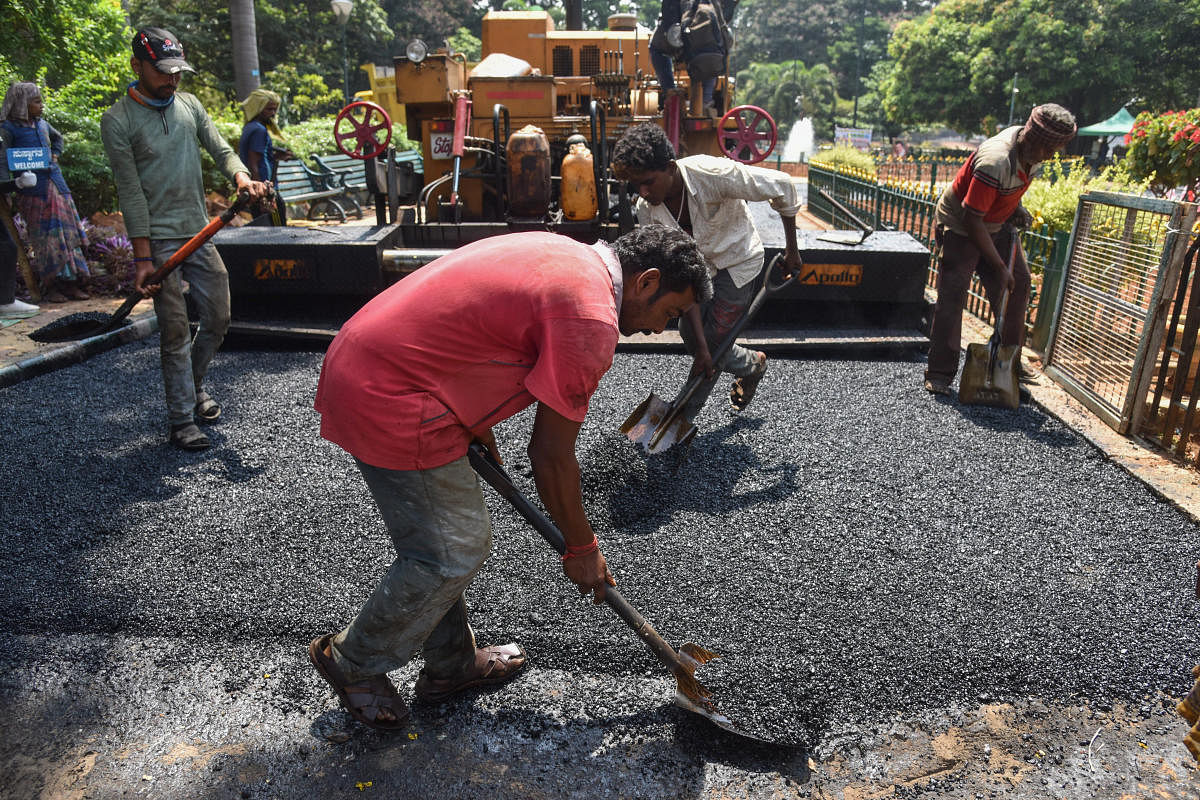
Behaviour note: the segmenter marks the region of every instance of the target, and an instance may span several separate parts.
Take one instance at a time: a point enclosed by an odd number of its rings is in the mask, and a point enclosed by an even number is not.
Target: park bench
[[[320,169],[321,173],[327,176],[331,185],[346,187],[348,198],[357,205],[355,199],[349,192],[367,191],[366,177],[362,160],[339,153],[331,155],[312,155],[313,160]],[[414,181],[414,175],[423,173],[423,162],[420,150],[397,151],[394,155],[394,161],[400,171],[401,196],[409,200],[408,195],[412,195],[411,200],[415,200],[415,195],[421,187],[421,181]]]
[[[277,166],[274,181],[276,190],[287,205],[308,204],[306,219],[313,220],[320,216],[324,221],[336,216],[341,223],[346,219],[346,211],[337,200],[345,194],[344,188],[331,186],[324,174],[313,171],[297,160],[281,161]]]

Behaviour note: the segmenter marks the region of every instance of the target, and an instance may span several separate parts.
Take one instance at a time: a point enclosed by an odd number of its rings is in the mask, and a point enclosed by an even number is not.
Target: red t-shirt
[[[1007,220],[1017,208],[1031,181],[1031,177],[1021,170],[1016,153],[1016,135],[1021,128],[1013,126],[984,142],[959,170],[952,184],[952,192],[964,207],[982,215],[984,223],[999,224]]]
[[[475,435],[538,401],[571,420],[582,422],[600,378],[610,368],[619,335],[617,299],[610,267],[619,270],[615,256],[605,244],[589,246],[556,234],[529,232],[493,237],[460,248],[401,280],[370,301],[343,326],[325,355],[314,407],[322,414],[321,434],[367,464],[395,470],[431,469],[463,456]]]

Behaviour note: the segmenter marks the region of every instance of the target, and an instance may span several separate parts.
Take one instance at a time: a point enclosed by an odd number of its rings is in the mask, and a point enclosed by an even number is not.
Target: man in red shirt
[[[1018,244],[1012,265],[1005,263],[1016,229],[1027,227],[1032,218],[1019,202],[1032,181],[1033,168],[1065,147],[1076,134],[1075,118],[1059,104],[1045,104],[1034,108],[1026,125],[1010,127],[984,142],[958,172],[951,186],[942,194],[937,207],[936,237],[942,253],[938,274],[937,299],[930,336],[930,346],[924,388],[931,393],[950,395],[950,385],[958,370],[961,339],[962,314],[972,275],[977,271],[994,308],[1005,289],[1010,293],[1001,327],[1002,345],[1023,344],[1031,278],[1023,251]]]
[[[414,692],[420,700],[438,702],[468,688],[497,685],[513,678],[526,664],[525,652],[516,644],[477,648],[462,594],[490,552],[491,528],[482,492],[466,455],[471,441],[480,441],[500,458],[491,427],[536,402],[536,417],[528,449],[538,493],[569,545],[562,570],[581,592],[602,603],[607,585],[615,585],[583,507],[575,441],[597,383],[611,365],[619,335],[663,330],[668,323],[711,295],[708,265],[690,236],[663,226],[643,226],[610,244],[585,245],[555,234],[532,232],[493,237],[455,250],[380,293],[342,327],[325,357],[315,404],[322,417],[321,434],[353,455],[392,537],[397,557],[357,617],[341,632],[318,637],[309,646],[310,658],[355,720],[390,731],[403,725],[409,712],[387,675],[422,650],[425,662]]]

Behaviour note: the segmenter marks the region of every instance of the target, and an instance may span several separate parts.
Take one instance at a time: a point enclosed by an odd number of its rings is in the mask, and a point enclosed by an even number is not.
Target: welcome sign
[[[51,169],[51,152],[49,148],[40,147],[38,148],[11,148],[6,151],[8,169],[13,172]]]

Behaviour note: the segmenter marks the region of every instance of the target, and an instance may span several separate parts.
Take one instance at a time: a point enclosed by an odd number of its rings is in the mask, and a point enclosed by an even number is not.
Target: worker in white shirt
[[[795,216],[802,203],[792,179],[783,172],[746,165],[727,158],[699,155],[676,159],[674,149],[662,129],[648,122],[631,127],[614,146],[611,159],[614,176],[630,184],[631,191],[638,195],[636,210],[640,224],[659,224],[681,228],[692,236],[713,270],[713,296],[710,301],[694,306],[680,322],[680,333],[693,361],[692,375],[703,372],[708,376],[686,405],[682,415],[692,421],[707,400],[721,371],[735,376],[730,394],[731,412],[741,412],[749,405],[767,368],[766,354],[735,344],[720,362],[714,365],[711,354],[743,314],[753,297],[755,279],[763,268],[764,248],[749,211],[748,201],[768,201],[781,218],[785,234],[785,271],[795,274],[802,265],[796,238]]]

